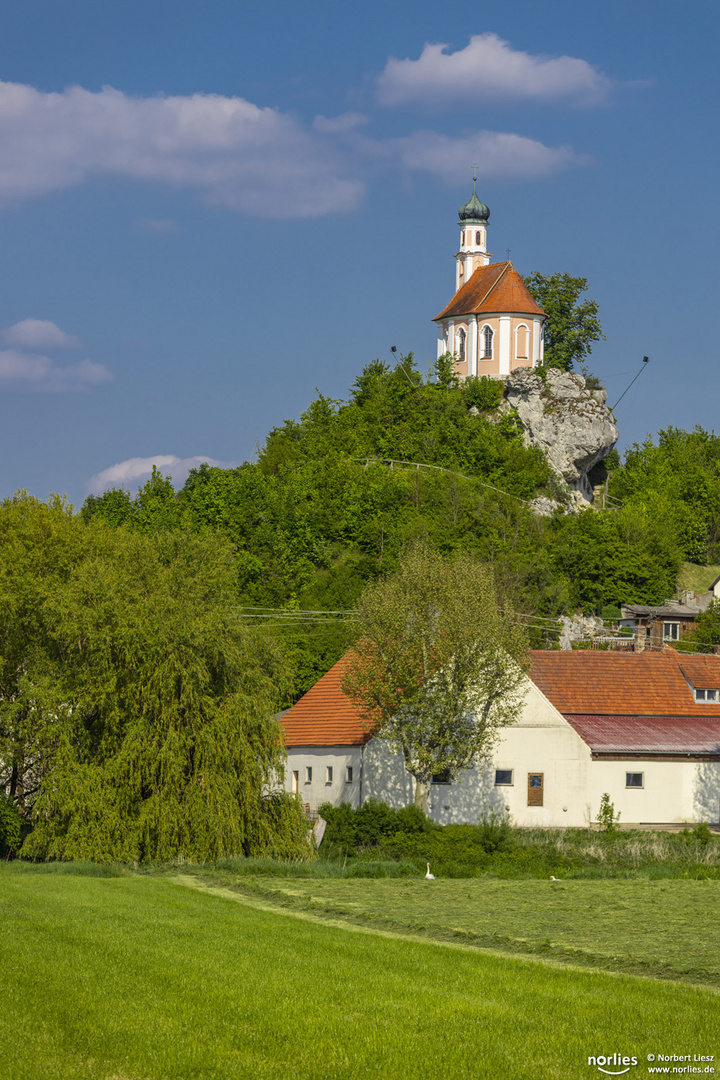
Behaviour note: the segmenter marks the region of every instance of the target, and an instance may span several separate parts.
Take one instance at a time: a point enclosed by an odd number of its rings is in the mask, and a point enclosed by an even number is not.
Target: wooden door
[[[540,773],[528,773],[528,806],[543,806],[544,774]]]

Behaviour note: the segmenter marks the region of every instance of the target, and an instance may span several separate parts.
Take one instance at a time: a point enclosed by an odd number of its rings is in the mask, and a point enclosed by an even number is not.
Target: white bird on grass
[[[427,865],[427,872],[425,876],[425,880],[431,881],[435,880],[435,875],[433,875],[430,871],[430,864],[429,862],[425,865]]]
[[[550,881],[553,882],[560,882],[561,880],[562,879],[558,879],[551,875],[550,877]]]

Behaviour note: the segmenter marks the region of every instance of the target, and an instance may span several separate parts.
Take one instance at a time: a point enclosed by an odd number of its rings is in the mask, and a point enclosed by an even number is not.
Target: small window
[[[513,785],[513,770],[496,769],[495,774],[495,786],[509,786]]]
[[[718,689],[708,688],[695,688],[695,700],[698,702],[704,702],[717,703],[719,694]]]
[[[528,329],[524,324],[517,327],[516,338],[516,359],[527,359],[528,355]]]
[[[346,783],[353,783],[353,766],[346,766],[345,779]]]
[[[493,329],[489,326],[485,326],[482,331],[483,343],[483,359],[492,359]]]
[[[479,246],[481,245],[481,233],[478,229],[478,231],[476,231],[476,245]]]
[[[432,776],[432,784],[451,784],[450,774],[450,770],[448,769]]]
[[[673,641],[679,640],[679,632],[680,624],[677,622],[663,622],[663,639]]]
[[[457,348],[459,359],[464,360],[466,356],[466,331],[462,326],[457,333]]]
[[[644,788],[644,773],[638,773],[626,772],[626,788]]]
[[[326,766],[326,784],[332,784],[333,780],[333,766]]]
[[[306,767],[305,773],[306,773],[305,779],[305,783],[308,784],[312,783],[312,767]]]

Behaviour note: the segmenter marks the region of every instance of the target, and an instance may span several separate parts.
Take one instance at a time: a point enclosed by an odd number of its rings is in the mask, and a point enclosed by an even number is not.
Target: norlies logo
[[[588,1065],[597,1067],[600,1072],[613,1076],[618,1076],[629,1072],[630,1067],[638,1065],[637,1057],[615,1053],[611,1055],[606,1055],[592,1056],[588,1057]]]

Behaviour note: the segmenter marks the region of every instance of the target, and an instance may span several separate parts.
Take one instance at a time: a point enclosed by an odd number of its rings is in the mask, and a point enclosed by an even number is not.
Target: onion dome
[[[467,224],[485,224],[489,221],[490,211],[485,204],[481,202],[476,193],[476,178],[474,178],[474,183],[472,196],[468,202],[461,206],[458,212],[459,218],[458,224],[462,225]]]

